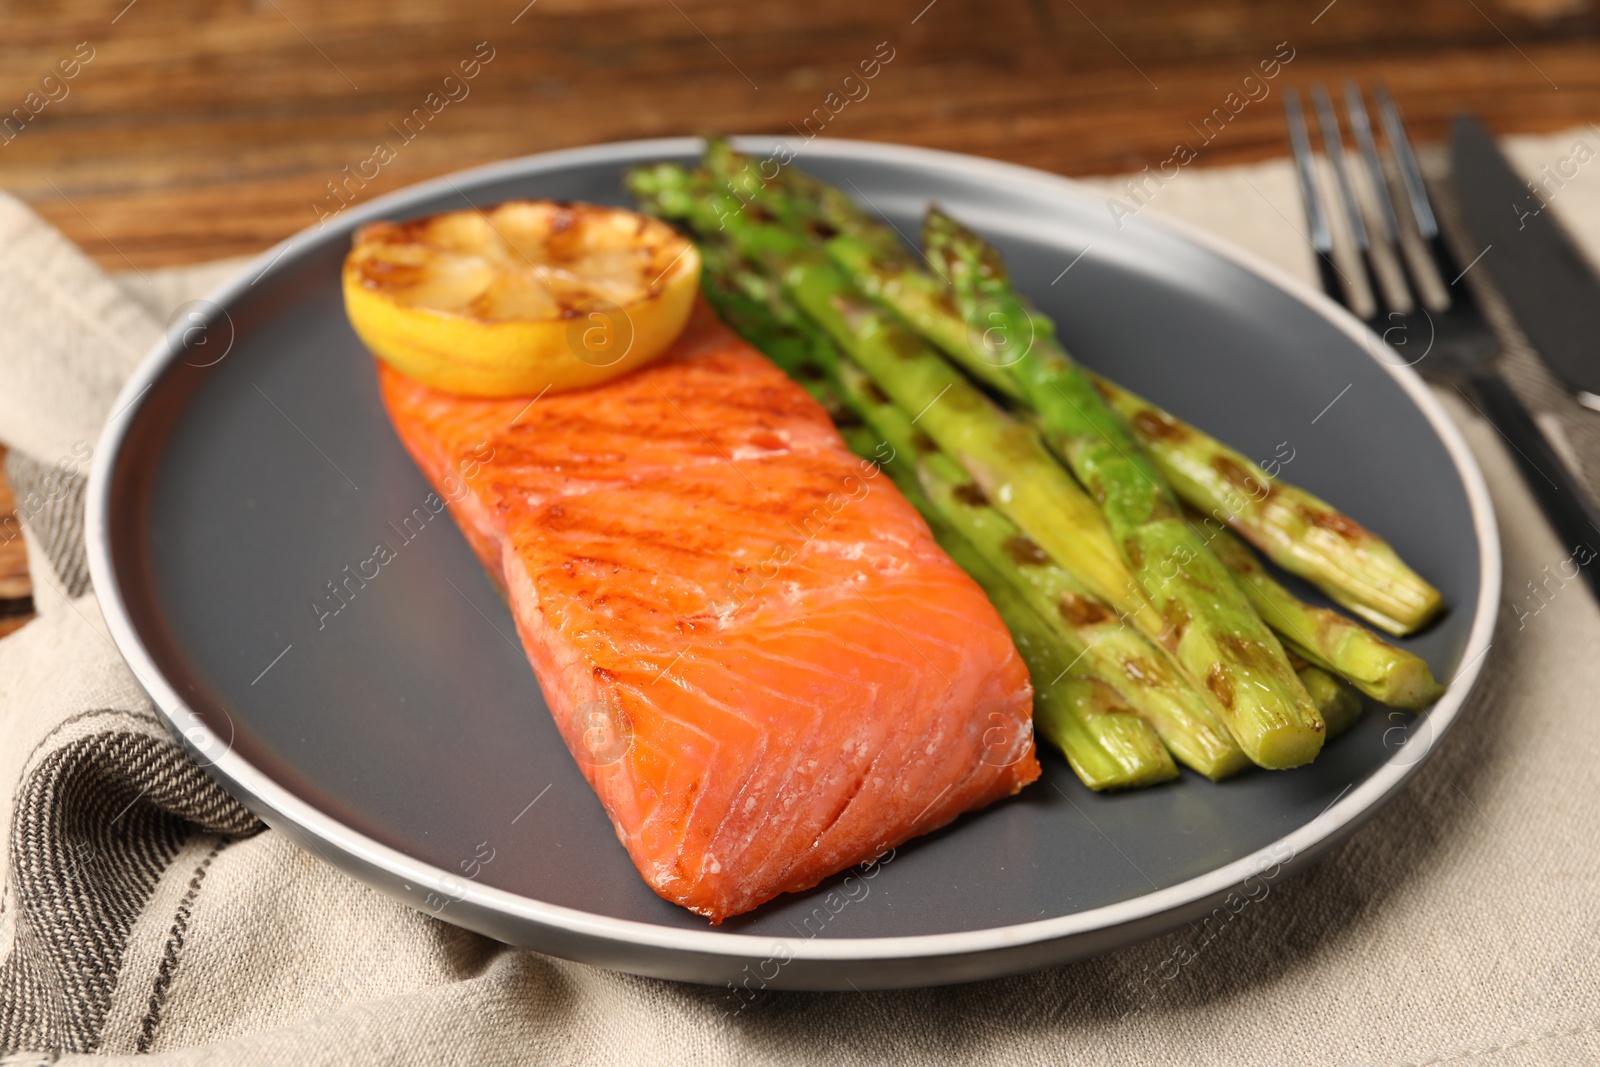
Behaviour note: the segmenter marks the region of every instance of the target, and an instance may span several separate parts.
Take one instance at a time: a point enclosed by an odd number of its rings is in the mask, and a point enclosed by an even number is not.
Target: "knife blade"
[[[1481,264],[1506,301],[1516,321],[1545,362],[1581,404],[1600,412],[1600,279],[1549,209],[1575,161],[1579,167],[1597,154],[1593,145],[1586,155],[1577,150],[1552,164],[1541,183],[1531,184],[1514,171],[1489,132],[1476,118],[1465,114],[1453,120],[1451,142],[1452,176],[1468,229],[1481,251]]]

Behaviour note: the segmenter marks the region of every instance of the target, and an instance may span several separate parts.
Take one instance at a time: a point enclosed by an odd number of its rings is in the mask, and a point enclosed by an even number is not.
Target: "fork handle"
[[[1487,367],[1470,372],[1469,381],[1483,413],[1512,446],[1522,477],[1535,496],[1565,549],[1569,551],[1596,598],[1600,600],[1600,558],[1595,546],[1600,545],[1600,510],[1560,456],[1555,452],[1533,418],[1500,374]]]

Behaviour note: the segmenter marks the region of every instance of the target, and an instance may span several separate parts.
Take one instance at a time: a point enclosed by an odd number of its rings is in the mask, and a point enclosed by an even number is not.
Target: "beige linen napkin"
[[[262,828],[181,755],[109,642],[81,567],[81,453],[109,412],[116,388],[176,305],[219,279],[218,267],[108,279],[17,202],[0,199],[0,432],[26,520],[40,618],[0,644],[0,801],[6,811],[0,921],[0,1053],[10,1065],[78,1061],[74,1053],[149,1054],[169,1064],[563,1063],[1288,1064],[1580,1063],[1600,1060],[1600,805],[1600,614],[1580,581],[1548,582],[1534,600],[1525,583],[1545,580],[1572,551],[1554,541],[1493,431],[1457,402],[1451,407],[1485,469],[1500,520],[1505,553],[1506,601],[1479,695],[1412,784],[1352,840],[1219,927],[1193,928],[1112,955],[1015,979],[911,992],[765,993],[741,1010],[729,991],[636,978],[511,949],[408,910]],[[1292,174],[1285,162],[1184,174],[1161,191],[1150,210],[1189,218],[1311,280]],[[1518,382],[1593,472],[1600,464],[1599,416],[1566,407],[1516,352]],[[1581,173],[1553,207],[1600,254],[1600,171]],[[1586,131],[1512,142],[1528,172],[1568,154]]]

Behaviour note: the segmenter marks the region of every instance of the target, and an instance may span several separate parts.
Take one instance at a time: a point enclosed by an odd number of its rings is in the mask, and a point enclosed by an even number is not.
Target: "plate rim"
[[[1404,745],[1357,787],[1339,797],[1321,814],[1255,852],[1171,886],[1070,915],[968,931],[864,938],[795,938],[668,927],[638,920],[602,916],[462,879],[361,834],[292,792],[227,746],[213,758],[206,752],[217,739],[166,679],[136,631],[116,579],[108,525],[112,471],[151,388],[182,350],[165,330],[126,382],[97,441],[86,494],[85,539],[91,580],[106,625],[118,649],[166,724],[204,768],[289,825],[266,822],[297,840],[320,841],[407,887],[450,885],[463,905],[545,928],[554,935],[579,935],[623,948],[648,948],[738,964],[770,959],[776,945],[785,944],[794,962],[866,963],[984,955],[1157,920],[1213,899],[1264,871],[1332,845],[1389,799],[1432,754],[1438,739],[1453,725],[1480,676],[1491,639],[1501,585],[1501,544],[1486,481],[1461,432],[1413,369],[1344,307],[1275,264],[1204,229],[1156,210],[1125,223],[1178,236],[1249,272],[1303,303],[1348,336],[1388,373],[1422,413],[1445,448],[1464,487],[1480,548],[1479,593],[1461,662],[1444,695],[1427,714],[1431,738],[1423,755],[1409,758]],[[699,152],[701,137],[635,139],[564,149],[498,161],[418,182],[342,212],[336,223],[306,227],[258,255],[205,297],[220,308],[247,291],[303,240],[340,233],[424,198],[500,180],[559,170]],[[1100,200],[1100,192],[1073,179],[1020,165],[961,153],[882,142],[816,138],[793,155],[797,164],[809,153],[839,159],[933,167],[1082,203]],[[786,139],[763,134],[732,139],[746,151],[770,151]],[[382,889],[415,907],[414,899],[385,884]],[[1380,348],[1395,353],[1395,363],[1378,357]]]

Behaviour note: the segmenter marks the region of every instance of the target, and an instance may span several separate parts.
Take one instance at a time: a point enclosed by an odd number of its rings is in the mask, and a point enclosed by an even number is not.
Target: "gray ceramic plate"
[[[1241,885],[1244,898],[1339,840],[1390,797],[1456,717],[1486,649],[1499,577],[1496,533],[1482,479],[1461,439],[1412,373],[1331,302],[1210,240],[1138,218],[1117,229],[1102,198],[1054,176],[968,157],[882,145],[818,141],[805,148],[800,165],[864,197],[909,234],[930,198],[994,237],[1026,290],[1055,317],[1073,354],[1259,458],[1294,453],[1285,474],[1381,532],[1443,592],[1451,613],[1411,644],[1452,687],[1422,721],[1374,707],[1309,768],[1212,784],[1186,773],[1179,783],[1125,795],[1094,796],[1049,752],[1043,780],[1022,794],[902,848],[870,874],[772,902],[717,929],[655,896],[638,877],[553,726],[501,600],[447,516],[404,538],[395,529],[430,491],[390,431],[375,389],[373,365],[343,315],[338,271],[355,225],[525,196],[625,203],[618,176],[632,162],[694,156],[698,143],[684,139],[602,146],[511,161],[421,185],[350,210],[280,246],[177,323],[128,385],[95,456],[88,525],[94,583],[116,641],[162,712],[214,775],[271,825],[353,875],[442,918],[510,942],[609,967],[680,979],[818,988],[926,985],[1000,975],[1072,960],[1156,935],[1217,907]],[[312,606],[382,539],[399,555],[322,627]]]

